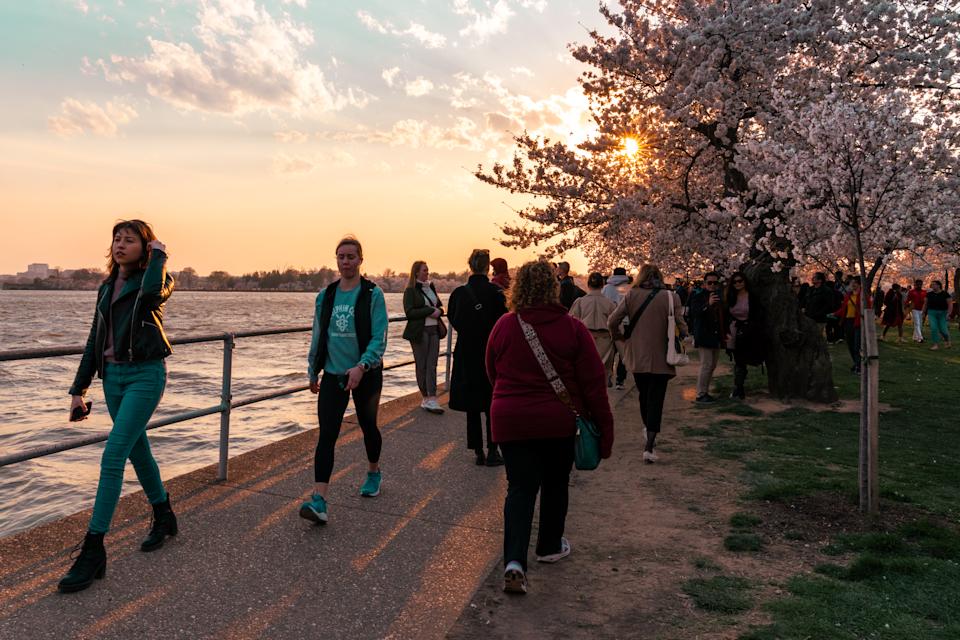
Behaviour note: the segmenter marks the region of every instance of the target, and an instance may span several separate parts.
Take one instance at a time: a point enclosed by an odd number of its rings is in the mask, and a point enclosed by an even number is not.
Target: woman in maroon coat
[[[570,554],[571,546],[563,536],[568,504],[568,484],[574,456],[575,413],[554,391],[521,328],[518,316],[532,327],[578,411],[595,422],[601,431],[601,458],[609,458],[613,442],[613,420],[606,394],[606,374],[589,330],[559,303],[559,289],[549,265],[544,262],[528,262],[519,269],[510,290],[512,312],[500,317],[490,335],[486,352],[486,369],[493,387],[491,414],[493,440],[500,446],[506,466],[508,488],[504,510],[504,535],[505,591],[526,593],[527,548],[530,540],[533,516],[538,490],[540,494],[540,523],[536,548],[537,561],[554,563]]]

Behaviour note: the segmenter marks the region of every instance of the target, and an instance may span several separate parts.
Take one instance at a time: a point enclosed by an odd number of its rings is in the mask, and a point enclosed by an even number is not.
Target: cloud
[[[181,109],[235,116],[255,112],[284,112],[295,116],[314,115],[353,106],[363,108],[373,97],[358,89],[340,92],[327,80],[319,67],[306,59],[304,53],[314,42],[313,32],[284,13],[276,17],[251,0],[214,0],[201,3],[198,15],[198,24],[193,31],[199,41],[197,48],[191,43],[148,38],[150,53],[142,57],[112,56],[109,65],[99,59],[96,64],[109,80],[143,84],[151,95],[158,97]]]
[[[446,45],[447,40],[444,35],[429,31],[423,25],[411,21],[406,29],[399,29],[390,22],[378,20],[367,11],[359,10],[357,15],[362,24],[370,30],[385,35],[391,35],[399,37],[410,37],[429,49],[442,48]]]
[[[459,32],[460,36],[470,39],[477,44],[484,42],[494,35],[506,33],[510,18],[515,15],[507,0],[499,0],[494,4],[486,3],[487,13],[482,13],[473,8],[468,0],[454,0],[453,4],[454,12],[467,17],[473,21]]]
[[[393,67],[389,69],[384,69],[381,75],[383,79],[389,87],[393,87],[395,82],[397,78],[400,73],[400,67]]]
[[[76,9],[85,15],[89,13],[89,6],[85,0],[74,0],[73,5]]]
[[[61,105],[61,115],[48,117],[48,129],[54,133],[63,137],[71,137],[89,132],[95,135],[106,137],[114,137],[118,132],[120,125],[127,124],[138,116],[134,108],[122,102],[109,102],[103,107],[91,102],[85,103],[69,97]]]
[[[410,82],[406,83],[405,88],[406,95],[414,97],[420,97],[426,95],[431,92],[434,87],[433,83],[429,80],[419,75],[416,79]]]
[[[351,154],[343,150],[336,149],[326,153],[307,155],[291,155],[284,153],[280,153],[274,156],[273,163],[275,173],[283,175],[294,175],[311,173],[316,169],[327,167],[342,168],[351,168],[357,166],[358,160]]]
[[[307,0],[282,0],[283,4],[287,5],[290,4],[294,4],[302,8],[307,8]]]
[[[516,66],[510,68],[510,72],[517,76],[534,77],[534,73],[528,68],[523,66]]]
[[[309,139],[308,135],[299,131],[293,130],[288,130],[284,131],[278,131],[274,133],[274,138],[282,143],[291,144],[301,144],[305,142]]]

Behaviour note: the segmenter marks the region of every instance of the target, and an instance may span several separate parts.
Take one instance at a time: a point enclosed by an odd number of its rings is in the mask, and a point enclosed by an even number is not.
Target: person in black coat
[[[726,312],[730,323],[727,335],[727,350],[732,353],[734,361],[734,388],[730,398],[745,399],[745,382],[747,375],[747,366],[760,366],[765,360],[764,350],[763,315],[760,307],[749,291],[749,284],[744,273],[737,271],[731,275],[726,297]]]
[[[726,334],[725,311],[720,289],[720,274],[714,270],[704,274],[703,281],[704,287],[689,297],[688,311],[692,326],[694,345],[698,350],[700,361],[700,368],[698,377],[696,403],[709,403],[715,400],[709,393],[710,383],[719,359],[720,349],[724,345]]]
[[[489,335],[498,318],[507,312],[503,290],[490,282],[487,276],[490,263],[489,250],[473,250],[468,262],[472,274],[466,283],[453,291],[448,302],[448,319],[457,333],[450,387],[449,408],[467,413],[467,447],[476,452],[476,463],[480,465],[495,466],[503,464],[503,460],[491,438],[490,411],[492,388],[486,372],[485,361],[486,348]],[[484,456],[481,412],[486,418],[487,452]]]
[[[573,279],[569,274],[570,266],[569,262],[559,262],[556,267],[556,276],[560,284],[560,303],[569,310],[572,306],[575,300],[586,295],[585,291],[576,285]]]
[[[812,277],[812,285],[808,291],[802,307],[806,316],[819,324],[823,324],[828,321],[827,314],[831,313],[838,305],[835,299],[835,290],[827,283],[825,274],[818,272]]]

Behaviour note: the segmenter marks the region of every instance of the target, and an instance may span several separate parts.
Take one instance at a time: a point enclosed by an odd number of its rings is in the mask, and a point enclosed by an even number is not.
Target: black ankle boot
[[[162,503],[151,505],[153,509],[153,515],[151,528],[146,539],[141,543],[141,551],[148,552],[158,549],[162,547],[166,536],[175,536],[178,532],[177,520],[170,506],[169,494],[166,500]]]
[[[480,466],[485,465],[486,461],[486,457],[485,456],[482,448],[478,448],[475,450],[476,458],[476,465]]]
[[[490,467],[503,465],[504,463],[503,459],[499,453],[496,447],[494,447],[489,449],[486,456],[486,460],[485,464]]]
[[[83,590],[90,586],[94,580],[104,578],[106,569],[106,554],[103,542],[104,538],[104,533],[97,534],[88,532],[79,548],[79,553],[73,565],[58,585],[58,590],[63,593],[69,593]]]

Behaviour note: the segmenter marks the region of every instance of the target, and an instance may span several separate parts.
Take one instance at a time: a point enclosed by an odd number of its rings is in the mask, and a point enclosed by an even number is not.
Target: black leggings
[[[315,454],[315,481],[319,483],[329,482],[334,463],[334,453],[342,422],[351,394],[340,386],[346,382],[346,375],[329,374],[325,372],[321,378],[318,402],[319,436]],[[358,422],[362,430],[368,461],[375,464],[379,461],[382,445],[382,438],[377,425],[377,414],[382,387],[383,371],[379,367],[365,372],[360,383],[352,392]]]
[[[638,393],[642,420],[647,431],[653,433],[659,433],[661,425],[664,401],[668,383],[673,376],[667,374],[645,373],[634,373],[634,378]]]

